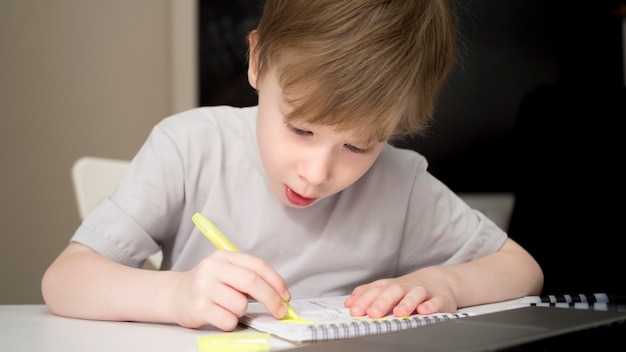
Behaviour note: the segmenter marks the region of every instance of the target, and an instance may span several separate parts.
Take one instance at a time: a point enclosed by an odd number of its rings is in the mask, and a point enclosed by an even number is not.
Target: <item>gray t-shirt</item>
[[[424,266],[459,263],[473,260],[498,250],[506,239],[507,234],[481,213],[471,209],[449,189],[428,172],[426,159],[416,152],[387,145],[369,171],[350,187],[307,208],[297,209],[281,205],[271,194],[261,162],[256,139],[256,107],[240,108],[222,106],[197,108],[166,118],[156,125],[145,143],[132,161],[115,192],[104,200],[89,213],[72,238],[111,259],[129,266],[140,267],[148,256],[162,249],[164,258],[161,270],[189,270],[216,248],[195,226],[190,218],[199,211],[212,221],[242,251],[265,259],[284,277],[293,296],[302,297],[348,294],[355,286],[378,279],[403,275]]]

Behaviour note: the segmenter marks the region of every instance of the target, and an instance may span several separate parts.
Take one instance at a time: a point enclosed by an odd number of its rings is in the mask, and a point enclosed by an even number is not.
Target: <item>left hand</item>
[[[457,309],[457,301],[453,291],[443,278],[443,274],[438,267],[428,267],[398,278],[384,279],[356,287],[349,298],[345,302],[345,306],[350,309],[351,316],[362,316],[366,315],[372,318],[380,318],[393,312],[396,317],[407,316],[415,313],[422,314],[430,314],[438,312],[447,312],[454,313]]]

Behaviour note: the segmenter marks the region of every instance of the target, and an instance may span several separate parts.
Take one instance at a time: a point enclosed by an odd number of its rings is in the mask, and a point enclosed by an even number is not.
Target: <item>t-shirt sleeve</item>
[[[429,265],[442,265],[455,264],[472,261],[499,250],[507,238],[507,234],[481,212],[471,208],[463,200],[444,184],[426,170],[426,164],[417,165],[413,172],[415,176],[413,187],[407,199],[406,225],[404,232],[404,244],[400,251],[399,272],[403,274],[413,271],[418,261],[420,266]]]
[[[157,125],[132,161],[113,194],[102,201],[88,214],[71,239],[89,247],[110,259],[129,266],[138,267],[142,266],[147,257],[159,251],[161,244],[170,233],[175,233],[178,226],[176,219],[180,219],[180,213],[184,203],[184,181],[183,164],[177,145],[165,129]]]

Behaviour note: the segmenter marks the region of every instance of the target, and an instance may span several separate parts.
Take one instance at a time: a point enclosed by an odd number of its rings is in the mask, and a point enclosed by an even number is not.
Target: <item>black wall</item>
[[[198,0],[198,7],[198,41],[199,94],[198,101],[200,106],[213,105],[251,106],[257,103],[256,93],[248,83],[246,72],[247,68],[247,33],[255,28],[265,0]]]

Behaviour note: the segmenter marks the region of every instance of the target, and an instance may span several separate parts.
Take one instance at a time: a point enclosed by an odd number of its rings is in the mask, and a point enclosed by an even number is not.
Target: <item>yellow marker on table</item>
[[[197,337],[198,351],[203,352],[225,351],[232,352],[266,352],[270,351],[270,335],[267,333],[225,333],[223,334],[201,336]]]
[[[209,240],[214,244],[216,248],[234,252],[241,252],[220,230],[203,215],[200,213],[195,213],[192,217],[192,221]],[[287,302],[285,302],[287,306],[286,318],[293,320],[298,320],[300,319]]]

